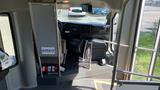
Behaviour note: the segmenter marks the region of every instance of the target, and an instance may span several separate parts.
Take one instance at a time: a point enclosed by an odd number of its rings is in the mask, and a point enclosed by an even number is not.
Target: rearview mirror
[[[2,50],[0,50],[0,71],[5,71],[3,70],[9,69],[15,66],[16,66],[17,62],[15,57],[14,56],[10,56],[5,52]]]

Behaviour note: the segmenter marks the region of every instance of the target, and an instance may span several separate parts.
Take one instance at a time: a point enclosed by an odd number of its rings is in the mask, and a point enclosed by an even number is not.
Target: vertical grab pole
[[[123,23],[122,25],[123,21],[124,15],[123,17],[125,10],[125,8],[127,4],[128,0],[125,0],[122,7],[121,19],[119,28],[119,32],[118,36],[117,45],[115,50],[114,61],[114,65],[112,73],[113,73],[112,76],[112,80],[110,90],[113,90],[115,79],[116,75],[116,71],[118,62],[118,56],[120,45],[121,37],[122,31],[122,27]]]

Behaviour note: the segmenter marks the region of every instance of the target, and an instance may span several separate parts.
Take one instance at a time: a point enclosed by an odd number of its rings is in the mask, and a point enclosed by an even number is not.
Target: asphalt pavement
[[[68,16],[68,10],[66,9],[58,9],[57,13],[58,19],[59,20],[63,22],[68,22],[79,23],[88,24],[92,24],[105,25],[107,21],[106,16],[104,15],[95,15],[87,13],[86,14],[85,16],[81,17],[74,17]]]
[[[152,32],[153,29],[154,31],[154,26],[156,21],[157,23],[160,18],[160,7],[149,6],[145,6],[144,9],[143,17],[142,21],[141,25],[142,23],[141,28],[141,32]]]

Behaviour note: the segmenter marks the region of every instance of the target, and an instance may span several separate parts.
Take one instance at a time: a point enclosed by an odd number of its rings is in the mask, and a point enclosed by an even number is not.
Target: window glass
[[[82,12],[82,10],[77,9],[73,9],[72,12]]]
[[[4,51],[10,56],[8,58],[2,61],[1,60],[2,70],[3,70],[15,65],[17,63],[15,53],[14,45],[12,35],[10,22],[8,14],[4,14],[0,15],[0,29],[1,37],[0,37],[2,41],[3,42],[0,42],[1,43],[3,47],[0,47],[4,49]]]
[[[0,29],[2,37],[3,42],[3,46],[6,53],[7,52],[9,55],[14,56],[15,56],[15,54],[13,42],[11,30],[9,19],[9,17],[5,15],[4,16],[0,16]]]
[[[157,55],[155,66],[153,73],[154,76],[159,76],[160,78],[160,50]],[[159,80],[158,81],[160,82],[160,80],[157,79],[152,79],[155,81]]]
[[[158,29],[158,23],[160,19],[160,0],[146,0],[145,3],[143,14],[141,25],[140,32],[139,30],[140,34],[138,41],[138,46],[134,48],[137,48],[137,52],[135,52],[136,54],[136,59],[134,63],[135,64],[134,68],[134,72],[136,72],[148,75],[149,73],[150,75],[149,70],[152,70],[149,68],[151,64],[151,62],[155,61],[151,58],[153,58],[154,53],[158,53],[154,51],[157,35]],[[155,69],[154,71],[154,75],[156,75],[160,76],[159,74],[159,70],[158,68],[160,64],[156,63]],[[133,79],[139,80],[141,79],[145,79],[143,78],[138,77],[134,76],[133,76]],[[159,55],[158,57],[156,62],[159,62]],[[142,49],[143,47],[143,51]]]

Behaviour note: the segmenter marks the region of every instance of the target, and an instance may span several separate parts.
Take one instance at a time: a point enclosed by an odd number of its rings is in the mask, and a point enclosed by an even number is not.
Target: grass
[[[154,73],[155,76],[160,76],[160,53],[158,53],[158,58],[157,59],[155,68]]]
[[[152,52],[150,51],[142,50],[138,50],[137,52],[135,68],[135,72],[138,73],[147,74],[148,72],[148,70],[150,62],[152,56]],[[140,36],[139,43],[139,47],[151,48],[155,47],[154,46],[155,35],[154,34],[150,32],[146,33],[142,32]],[[160,53],[159,53],[156,63],[155,69],[154,71],[154,75],[159,76],[160,76]],[[146,80],[146,78],[144,77],[137,76],[133,76],[133,80]]]
[[[155,36],[152,32],[141,32],[139,40],[139,47],[152,48],[154,47],[154,42],[155,38],[154,40]]]

